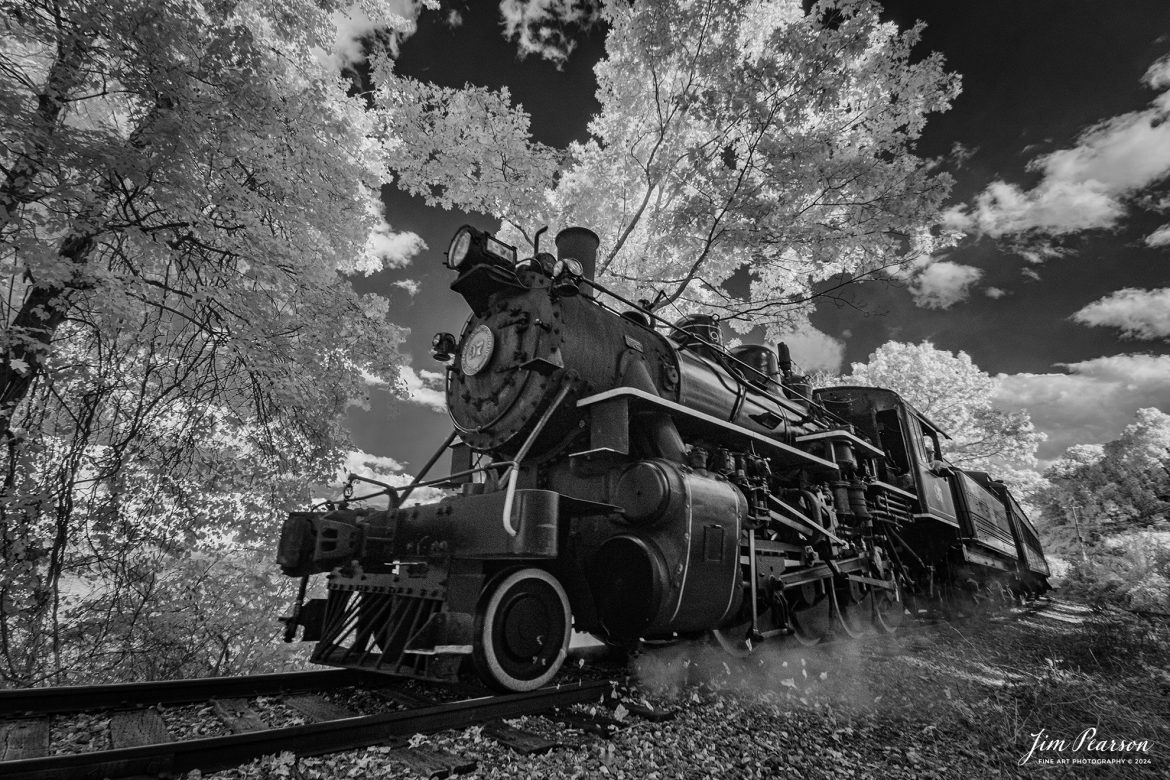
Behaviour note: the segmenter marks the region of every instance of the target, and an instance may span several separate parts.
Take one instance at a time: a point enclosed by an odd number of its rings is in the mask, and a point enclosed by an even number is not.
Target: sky
[[[940,158],[955,180],[947,212],[948,223],[967,234],[958,246],[937,257],[911,283],[877,282],[854,285],[843,300],[821,302],[811,321],[818,331],[789,345],[802,367],[845,371],[886,341],[931,342],[940,349],[967,352],[978,366],[1001,379],[997,406],[1013,411],[1025,407],[1048,439],[1038,452],[1043,462],[1058,458],[1069,445],[1115,439],[1140,407],[1170,408],[1170,13],[1167,0],[1133,0],[1119,5],[1087,0],[984,0],[974,3],[891,0],[884,5],[891,20],[906,28],[919,19],[927,25],[917,52],[939,51],[963,81],[963,90],[948,113],[931,116],[917,150],[923,157]],[[527,30],[524,14],[537,14],[561,0],[444,2],[438,11],[424,11],[400,37],[397,67],[402,73],[448,86],[506,87],[530,115],[534,137],[557,148],[587,136],[586,123],[596,107],[592,67],[604,54],[604,30],[571,24],[557,30],[574,49],[562,62]],[[404,348],[412,364],[402,372],[409,400],[373,388],[368,408],[352,410],[350,420],[356,447],[410,472],[422,464],[451,428],[442,405],[440,366],[428,354],[435,331],[459,332],[468,313],[441,261],[449,238],[464,222],[494,230],[490,217],[437,210],[387,187],[384,191],[387,219],[395,233],[385,236],[391,268],[354,282],[362,290],[390,295],[392,320],[412,329]]]

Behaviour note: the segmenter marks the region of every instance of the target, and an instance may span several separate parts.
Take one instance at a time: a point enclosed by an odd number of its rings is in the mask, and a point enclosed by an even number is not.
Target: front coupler
[[[558,526],[564,498],[551,490],[514,490],[509,525],[503,521],[507,492],[449,497],[437,503],[384,511],[343,509],[289,514],[282,530],[277,560],[286,575],[303,577],[328,571],[328,597],[298,604],[288,622],[290,635],[303,625],[305,640],[317,640],[312,659],[315,663],[440,680],[453,679],[463,656],[471,653],[475,611],[484,582],[484,563],[491,561],[556,559],[558,549]]]

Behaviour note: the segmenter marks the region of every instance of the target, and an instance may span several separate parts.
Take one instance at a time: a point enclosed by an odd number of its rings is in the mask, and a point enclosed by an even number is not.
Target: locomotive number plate
[[[491,359],[494,348],[494,335],[488,326],[481,324],[474,329],[465,342],[461,354],[460,363],[462,371],[465,375],[475,375],[485,367]]]

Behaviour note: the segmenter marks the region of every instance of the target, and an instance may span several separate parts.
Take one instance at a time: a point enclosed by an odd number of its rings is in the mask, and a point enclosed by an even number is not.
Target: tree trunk
[[[14,220],[20,204],[36,199],[33,185],[37,175],[43,170],[48,149],[48,141],[55,129],[70,92],[76,87],[80,79],[82,62],[89,50],[89,43],[79,35],[72,34],[59,44],[57,57],[50,70],[44,89],[37,99],[37,108],[28,133],[28,145],[9,170],[0,186],[0,232],[4,231]]]
[[[74,218],[72,228],[58,250],[58,255],[69,262],[73,269],[73,277],[63,284],[34,283],[16,316],[6,327],[7,348],[0,358],[0,441],[11,436],[11,423],[17,407],[26,396],[43,367],[43,362],[56,331],[66,318],[74,293],[88,286],[81,278],[80,271],[87,264],[97,236],[103,231],[102,218],[113,195],[117,172],[112,172],[96,186],[87,206]],[[172,109],[173,105],[169,96],[160,93],[152,110],[139,126],[130,134],[129,143],[132,149],[142,149],[149,144],[149,133],[156,119],[163,113]],[[0,228],[8,213],[0,202]],[[2,186],[7,187],[15,181],[10,175]],[[14,360],[23,362],[18,368],[11,365]]]
[[[0,365],[0,438],[7,438],[16,408],[27,395],[41,369],[56,331],[66,318],[73,294],[80,288],[76,285],[36,284],[29,291],[17,315],[7,328],[8,347]],[[59,254],[80,269],[86,262],[94,244],[94,232],[74,233],[63,241]],[[13,366],[14,361],[23,361],[23,366]]]
[[[82,76],[82,64],[90,48],[89,42],[79,34],[70,32],[59,44],[43,90],[37,97],[37,106],[28,130],[28,143],[0,183],[0,232],[4,231],[16,220],[21,204],[36,200],[35,181],[44,168],[49,150],[49,141],[59,123],[70,92],[76,88]],[[65,318],[69,304],[70,290],[64,286],[35,284],[32,288],[16,317],[6,325],[7,348],[0,360],[0,438],[8,438],[12,417],[16,407],[29,391],[39,371],[53,335]],[[59,254],[76,264],[83,264],[92,247],[93,237],[90,232],[80,232],[65,238]],[[11,361],[23,361],[24,365],[19,371]]]

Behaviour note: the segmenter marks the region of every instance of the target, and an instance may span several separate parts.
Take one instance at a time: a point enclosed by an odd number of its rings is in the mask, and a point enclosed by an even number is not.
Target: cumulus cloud
[[[407,266],[416,255],[428,248],[424,240],[417,234],[409,231],[397,232],[387,223],[383,221],[371,234],[367,241],[366,252],[371,261],[360,268],[367,274],[386,268],[395,269]]]
[[[1021,257],[1029,263],[1038,265],[1043,263],[1049,259],[1062,256],[1068,254],[1068,250],[1065,250],[1042,241],[1037,242],[1033,242],[1026,246],[1019,246],[1014,249]]]
[[[1164,56],[1151,65],[1143,77],[1143,81],[1152,88],[1157,89],[1165,89],[1170,87],[1170,54]]]
[[[462,26],[464,20],[462,14],[456,9],[451,9],[448,13],[445,21],[447,25],[452,28],[456,28]]]
[[[355,473],[364,476],[376,478],[402,471],[403,465],[392,457],[376,455],[360,450],[355,450],[348,453],[343,467],[341,478],[350,473]]]
[[[1144,239],[1146,244],[1151,247],[1160,247],[1170,245],[1170,224],[1166,224],[1158,228]]]
[[[944,260],[933,263],[920,272],[911,285],[910,290],[917,305],[926,308],[946,309],[968,297],[970,288],[982,275],[982,271],[975,267]]]
[[[831,374],[839,374],[843,363],[845,347],[843,342],[823,332],[808,324],[804,324],[785,334],[781,334],[777,339],[788,345],[794,362],[805,372],[822,370]]]
[[[994,299],[998,299],[1007,295],[1007,291],[997,287],[989,287],[984,290],[984,294],[988,297]]]
[[[1147,290],[1132,288],[1126,288],[1112,293],[1086,306],[1072,315],[1072,319],[1086,325],[1119,328],[1124,336],[1137,339],[1153,339],[1170,338],[1170,288]]]
[[[399,378],[408,395],[407,401],[424,406],[436,412],[443,413],[447,412],[444,384],[445,378],[443,373],[425,370],[417,371],[409,366],[402,366],[399,370]]]
[[[1118,437],[1138,409],[1148,407],[1170,409],[1170,355],[1123,354],[1060,365],[1066,372],[1006,374],[997,375],[999,386],[995,398],[996,407],[1006,411],[1027,408],[1038,431],[1047,433],[1049,439],[1041,444],[1038,457],[1049,461],[1060,457],[1068,447],[1079,444],[1102,443]]]
[[[559,65],[565,62],[577,45],[572,36],[575,32],[590,26],[596,18],[598,10],[595,0],[501,0],[499,7],[504,37],[510,41],[515,41],[521,58],[533,53]]]
[[[1004,181],[994,181],[976,197],[974,205],[953,209],[946,214],[950,226],[995,237],[1033,233],[1061,235],[1087,230],[1113,227],[1126,213],[1126,201],[1136,196],[1141,190],[1170,176],[1170,96],[1170,89],[1154,99],[1147,108],[1103,120],[1082,133],[1074,146],[1043,155],[1029,162],[1028,169],[1040,173],[1041,181],[1030,190]],[[1153,89],[1166,90],[1170,87],[1170,55],[1154,62],[1142,80]]]
[[[417,280],[409,279],[394,281],[393,286],[398,287],[404,290],[413,298],[420,290],[420,284]]]
[[[405,487],[415,479],[412,475],[404,472],[404,465],[391,457],[376,455],[360,450],[354,450],[347,453],[346,459],[338,473],[335,481],[339,484],[315,486],[312,493],[317,500],[341,501],[344,497],[342,493],[341,485],[351,473],[398,487]],[[425,503],[438,500],[445,494],[437,488],[424,487],[413,491],[404,505],[409,506],[418,503]],[[361,503],[375,508],[384,509],[388,508],[389,498],[383,495]],[[375,492],[378,488],[372,485],[359,484],[355,486],[354,495],[359,496]]]

